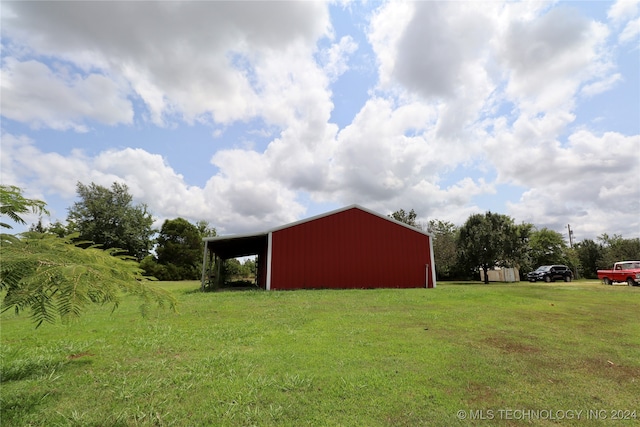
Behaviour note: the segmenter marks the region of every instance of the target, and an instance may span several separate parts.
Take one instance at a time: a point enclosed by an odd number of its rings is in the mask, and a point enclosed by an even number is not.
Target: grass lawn
[[[1,426],[305,426],[371,426],[540,425],[619,426],[640,424],[640,287],[604,286],[593,280],[568,283],[464,284],[440,283],[437,289],[386,290],[258,291],[199,293],[197,282],[161,282],[179,301],[179,313],[154,309],[145,319],[140,316],[136,300],[127,298],[113,314],[108,306],[92,308],[78,321],[68,325],[43,325],[37,331],[27,315],[2,314],[0,331],[1,397]]]

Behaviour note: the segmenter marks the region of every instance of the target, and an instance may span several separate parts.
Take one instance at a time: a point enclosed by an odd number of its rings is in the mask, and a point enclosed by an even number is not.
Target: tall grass
[[[640,407],[640,289],[623,286],[606,287],[595,282],[575,282],[568,284],[440,284],[437,289],[339,290],[276,292],[250,291],[199,293],[195,282],[169,282],[161,284],[179,299],[179,314],[153,310],[146,319],[140,317],[136,299],[126,299],[117,311],[99,307],[73,324],[35,327],[27,316],[1,315],[1,426],[82,426],[179,426],[206,425],[239,426],[360,425],[364,426],[537,425],[602,425],[595,415],[628,415],[629,420],[615,421],[615,425],[637,425]]]

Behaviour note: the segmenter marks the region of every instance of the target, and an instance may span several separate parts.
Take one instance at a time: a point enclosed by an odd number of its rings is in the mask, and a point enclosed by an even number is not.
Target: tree
[[[43,233],[53,234],[59,237],[65,237],[73,234],[74,226],[73,224],[64,224],[58,220],[46,226],[43,226],[41,217],[38,222],[30,226],[29,231]]]
[[[232,258],[224,260],[222,268],[222,273],[224,286],[246,286],[253,282],[255,278],[256,270],[255,260],[251,259],[246,259],[242,262],[236,258]]]
[[[202,238],[209,237],[214,237],[218,234],[215,228],[210,226],[208,222],[204,220],[200,220],[195,224]]]
[[[183,218],[178,218],[173,220],[166,220],[163,224],[158,236],[156,240],[157,244],[156,250],[158,263],[166,266],[170,264],[175,266],[176,277],[169,280],[191,280],[199,278],[202,259],[202,237],[198,228]]]
[[[202,253],[204,248],[202,238],[216,235],[216,230],[205,221],[199,221],[194,225],[182,218],[166,220],[163,224],[156,240],[156,249],[157,257],[149,255],[141,261],[141,268],[149,275],[161,280],[189,280],[198,279],[201,273]]]
[[[600,268],[611,268],[615,262],[626,260],[640,260],[640,238],[628,239],[621,238],[622,236],[615,234],[612,237],[605,233],[598,237],[598,241],[602,242],[603,254],[600,264],[597,266]]]
[[[505,248],[508,250],[512,250],[511,257],[513,266],[518,268],[521,272],[529,270],[532,270],[530,239],[532,233],[535,228],[533,224],[527,223],[515,224],[515,233],[511,242],[511,248]]]
[[[166,266],[158,263],[156,257],[150,254],[140,261],[139,266],[144,272],[145,276],[150,276],[159,280],[174,280],[173,277],[177,277],[177,273],[172,270]]]
[[[151,247],[152,225],[153,219],[145,204],[133,205],[131,196],[126,185],[113,182],[111,189],[91,183],[89,186],[77,183],[77,193],[81,200],[77,202],[69,209],[68,222],[74,225],[75,229],[79,234],[79,240],[89,241],[99,245],[105,249],[117,248],[124,250],[126,254],[141,260],[148,254]]]
[[[450,279],[454,273],[457,265],[457,245],[456,241],[458,228],[452,223],[446,221],[434,220],[430,220],[427,226],[427,230],[433,237],[433,247],[436,272],[438,279]]]
[[[245,278],[255,277],[257,268],[255,259],[249,258],[245,259],[242,265],[240,274]]]
[[[602,259],[604,254],[604,249],[601,245],[590,239],[585,239],[574,246],[576,252],[580,267],[581,276],[585,278],[596,279],[597,277],[597,270],[602,263]]]
[[[226,280],[230,280],[234,277],[241,275],[242,271],[242,264],[237,258],[231,258],[224,261],[223,270],[223,274]]]
[[[483,214],[477,214],[471,215],[459,231],[458,240],[458,255],[460,262],[465,268],[475,271],[482,269],[484,273],[484,282],[488,285],[488,269],[496,267],[508,267],[517,266],[525,255],[528,242],[529,232],[531,228],[530,224],[515,225],[509,216],[487,212]]]
[[[420,229],[420,225],[416,223],[417,214],[413,209],[407,213],[402,209],[398,210],[387,216],[395,220]]]
[[[0,185],[0,215],[6,216],[13,221],[20,224],[25,225],[26,223],[20,215],[30,212],[41,214],[50,214],[46,209],[45,202],[35,199],[28,199],[23,196],[20,187],[12,186]],[[13,228],[10,224],[0,221],[0,227],[9,229]]]
[[[531,260],[534,266],[561,264],[569,264],[569,260],[567,252],[568,247],[561,233],[545,228],[543,228],[532,232],[530,238]]]
[[[0,247],[0,291],[5,292],[1,305],[2,312],[12,308],[18,313],[29,308],[37,327],[44,322],[54,322],[59,317],[64,320],[76,317],[91,303],[111,303],[116,309],[123,291],[139,296],[143,301],[143,313],[151,301],[155,301],[160,305],[168,304],[175,309],[175,299],[165,291],[150,286],[148,279],[143,277],[137,263],[124,256],[116,254],[114,249],[105,251],[94,247],[83,249],[75,245],[69,240],[45,233],[28,232],[15,236],[3,235]],[[3,212],[18,223],[25,223],[19,214],[28,211],[22,208],[35,206],[38,211],[46,212],[44,202],[22,198],[20,188],[3,186],[0,190]],[[21,203],[11,205],[15,199]],[[6,228],[12,227],[6,223]]]

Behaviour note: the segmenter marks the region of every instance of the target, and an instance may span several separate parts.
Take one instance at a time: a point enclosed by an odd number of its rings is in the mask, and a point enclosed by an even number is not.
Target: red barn
[[[252,255],[257,255],[257,281],[259,286],[267,290],[323,288],[402,288],[435,287],[436,283],[432,241],[432,236],[415,228],[357,205],[347,207],[269,230],[261,233],[205,238],[202,281],[203,290],[206,283],[219,277],[221,263],[212,261]]]

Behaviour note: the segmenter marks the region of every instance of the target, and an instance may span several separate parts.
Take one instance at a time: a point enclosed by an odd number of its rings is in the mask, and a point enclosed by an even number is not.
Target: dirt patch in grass
[[[80,352],[82,353],[72,354],[68,356],[67,357],[68,360],[75,360],[84,357],[88,357],[95,356],[95,354],[88,352]]]
[[[541,351],[539,348],[516,341],[507,337],[500,337],[494,336],[483,340],[484,342],[492,347],[500,349],[502,352],[507,353],[530,354],[538,353]]]
[[[586,372],[592,375],[606,378],[610,378],[618,382],[623,382],[640,381],[640,367],[636,366],[627,366],[618,364],[614,361],[602,358],[588,358],[582,364],[582,369]]]
[[[495,398],[496,394],[494,389],[488,385],[475,382],[470,382],[466,388],[466,392],[468,397],[466,399],[467,403],[472,405],[478,403],[486,404],[488,402],[492,402]]]

